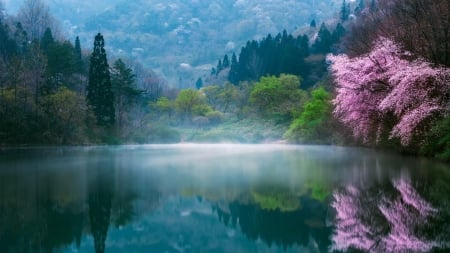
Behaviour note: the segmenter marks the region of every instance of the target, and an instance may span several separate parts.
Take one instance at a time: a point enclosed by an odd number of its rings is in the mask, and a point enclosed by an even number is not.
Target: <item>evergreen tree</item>
[[[6,63],[7,58],[8,58],[16,53],[17,49],[16,43],[15,42],[12,38],[10,38],[9,32],[9,28],[7,24],[3,24],[2,20],[0,18],[0,58],[1,56]]]
[[[197,89],[201,89],[203,86],[203,82],[201,78],[198,78],[196,82],[196,87]]]
[[[363,11],[365,7],[365,0],[360,0],[357,7],[355,9],[355,13],[357,14],[361,13],[362,9]]]
[[[111,86],[111,81],[108,62],[104,46],[104,38],[99,32],[95,38],[93,52],[90,59],[89,77],[89,81],[87,89],[87,101],[90,107],[92,108],[97,120],[97,124],[101,126],[112,126],[115,122],[114,97]]]
[[[335,29],[332,34],[332,44],[339,42],[340,38],[344,35],[346,31],[344,27],[343,27],[341,23],[338,23]]]
[[[230,62],[228,56],[229,55],[225,55],[222,62],[222,68],[225,69],[230,67]]]
[[[238,84],[240,80],[239,79],[239,64],[237,60],[236,54],[234,52],[231,59],[231,65],[229,74],[228,79],[232,84],[236,85]]]
[[[14,38],[16,42],[17,48],[17,52],[19,55],[23,55],[26,52],[28,44],[28,37],[27,33],[23,28],[22,24],[19,21],[16,25],[15,34],[14,33]]]
[[[77,36],[75,41],[74,54],[74,67],[75,73],[77,73],[81,74],[83,71],[83,64],[81,47],[79,37]]]
[[[345,21],[348,20],[348,19],[350,12],[348,5],[347,5],[345,0],[343,0],[343,1],[340,12],[340,17],[341,21]]]
[[[303,57],[304,58],[309,56],[309,38],[305,33],[303,36],[299,36],[297,39],[298,43],[297,45],[299,48]]]
[[[315,19],[313,19],[310,24],[310,27],[315,28],[316,27],[316,23]]]
[[[313,46],[316,53],[321,53],[325,54],[329,52],[330,52],[330,47],[332,42],[331,39],[331,34],[325,24],[326,23],[322,23],[315,42]]]
[[[216,69],[216,76],[218,76],[223,69],[222,61],[223,60],[219,59]]]
[[[47,27],[42,38],[41,37],[41,41],[40,46],[43,52],[48,53],[49,48],[51,47],[54,42],[54,40],[51,29]]]
[[[127,115],[132,105],[136,103],[140,94],[141,94],[141,90],[137,90],[135,83],[136,77],[131,69],[127,67],[125,63],[121,59],[117,59],[114,63],[112,70],[111,80],[112,84],[112,90],[114,95],[115,101],[114,106],[116,113],[116,119],[118,127],[122,127],[126,125]]]
[[[74,72],[74,57],[73,53],[74,49],[73,45],[68,41],[64,42],[55,42],[49,45],[46,51],[48,60],[48,72],[51,77],[57,74],[69,75]]]

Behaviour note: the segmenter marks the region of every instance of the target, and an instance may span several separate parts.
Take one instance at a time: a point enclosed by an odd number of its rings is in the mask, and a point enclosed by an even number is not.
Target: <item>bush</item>
[[[428,136],[426,144],[422,146],[421,153],[425,155],[434,156],[438,158],[443,160],[450,161],[450,116],[447,116],[442,119],[436,122],[432,128]]]
[[[177,143],[181,141],[181,136],[179,132],[174,129],[164,125],[157,125],[153,126],[150,126],[149,131],[147,138],[146,138],[148,143]],[[142,142],[142,138],[141,136],[141,140]]]
[[[311,92],[312,96],[312,99],[304,105],[304,108],[299,117],[293,121],[289,129],[284,136],[287,139],[292,142],[322,143],[328,142],[332,134],[329,124],[331,113],[330,94],[321,87]]]
[[[216,125],[221,123],[223,119],[223,113],[222,113],[218,111],[212,111],[208,113],[207,112],[206,116],[208,119],[210,124]]]

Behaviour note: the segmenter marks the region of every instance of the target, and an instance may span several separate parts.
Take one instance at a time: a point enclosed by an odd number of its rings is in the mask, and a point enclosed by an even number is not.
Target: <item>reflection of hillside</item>
[[[70,159],[66,159],[66,166],[57,162],[63,160],[58,157],[51,163],[20,162],[13,166],[5,166],[5,163],[0,164],[0,252],[49,252],[62,251],[71,245],[78,248],[82,243],[82,238],[88,236],[89,232],[93,233],[96,252],[104,252],[105,242],[108,232],[113,226],[117,227],[127,225],[140,215],[135,209],[146,212],[154,209],[159,203],[160,195],[148,180],[146,195],[141,197],[131,181],[134,180],[135,175],[131,173],[123,173],[124,169],[118,169],[117,165],[109,161],[91,162],[84,163],[84,160],[75,159],[77,163]]]
[[[302,204],[302,208],[294,211],[284,212],[278,209],[274,210],[263,209],[259,205],[251,204],[243,204],[236,201],[229,204],[227,208],[223,208],[216,205],[215,210],[219,219],[227,226],[239,226],[242,232],[250,239],[254,240],[261,239],[269,245],[275,244],[287,248],[296,245],[307,246],[311,239],[316,241],[321,252],[325,252],[330,244],[331,229],[325,226],[325,222],[327,214],[327,205],[307,197],[302,197],[300,200]]]

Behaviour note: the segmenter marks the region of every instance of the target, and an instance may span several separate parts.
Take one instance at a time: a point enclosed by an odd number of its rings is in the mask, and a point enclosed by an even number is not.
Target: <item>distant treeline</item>
[[[228,81],[236,85],[243,81],[254,81],[258,80],[263,76],[271,75],[278,76],[281,74],[291,74],[303,77],[305,85],[302,87],[307,88],[312,86],[326,74],[327,70],[324,63],[324,55],[337,50],[334,46],[346,32],[341,22],[337,24],[331,33],[326,24],[322,23],[312,44],[310,43],[311,39],[306,35],[302,35],[296,36],[289,34],[285,30],[274,37],[270,34],[260,41],[253,40],[247,42],[240,52],[238,57],[233,53],[230,60],[229,56],[227,55],[220,59],[216,67],[212,69],[211,74],[216,76],[220,75],[223,70],[226,73]],[[311,29],[315,29],[315,20],[311,25]]]

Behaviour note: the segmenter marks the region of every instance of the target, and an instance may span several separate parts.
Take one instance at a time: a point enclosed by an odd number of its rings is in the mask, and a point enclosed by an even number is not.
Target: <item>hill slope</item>
[[[54,15],[62,21],[71,38],[79,34],[84,47],[90,48],[95,34],[100,31],[104,34],[108,49],[116,55],[136,58],[168,79],[171,84],[177,86],[193,86],[197,78],[208,73],[212,66],[224,53],[238,52],[247,40],[261,38],[269,33],[274,34],[286,29],[289,33],[302,26],[308,25],[311,20],[315,18],[318,23],[331,17],[337,13],[341,5],[342,0],[217,0],[207,1],[193,0],[189,1],[181,0],[137,0],[133,1],[113,0],[98,0],[93,5],[90,1],[60,0],[45,0]]]

